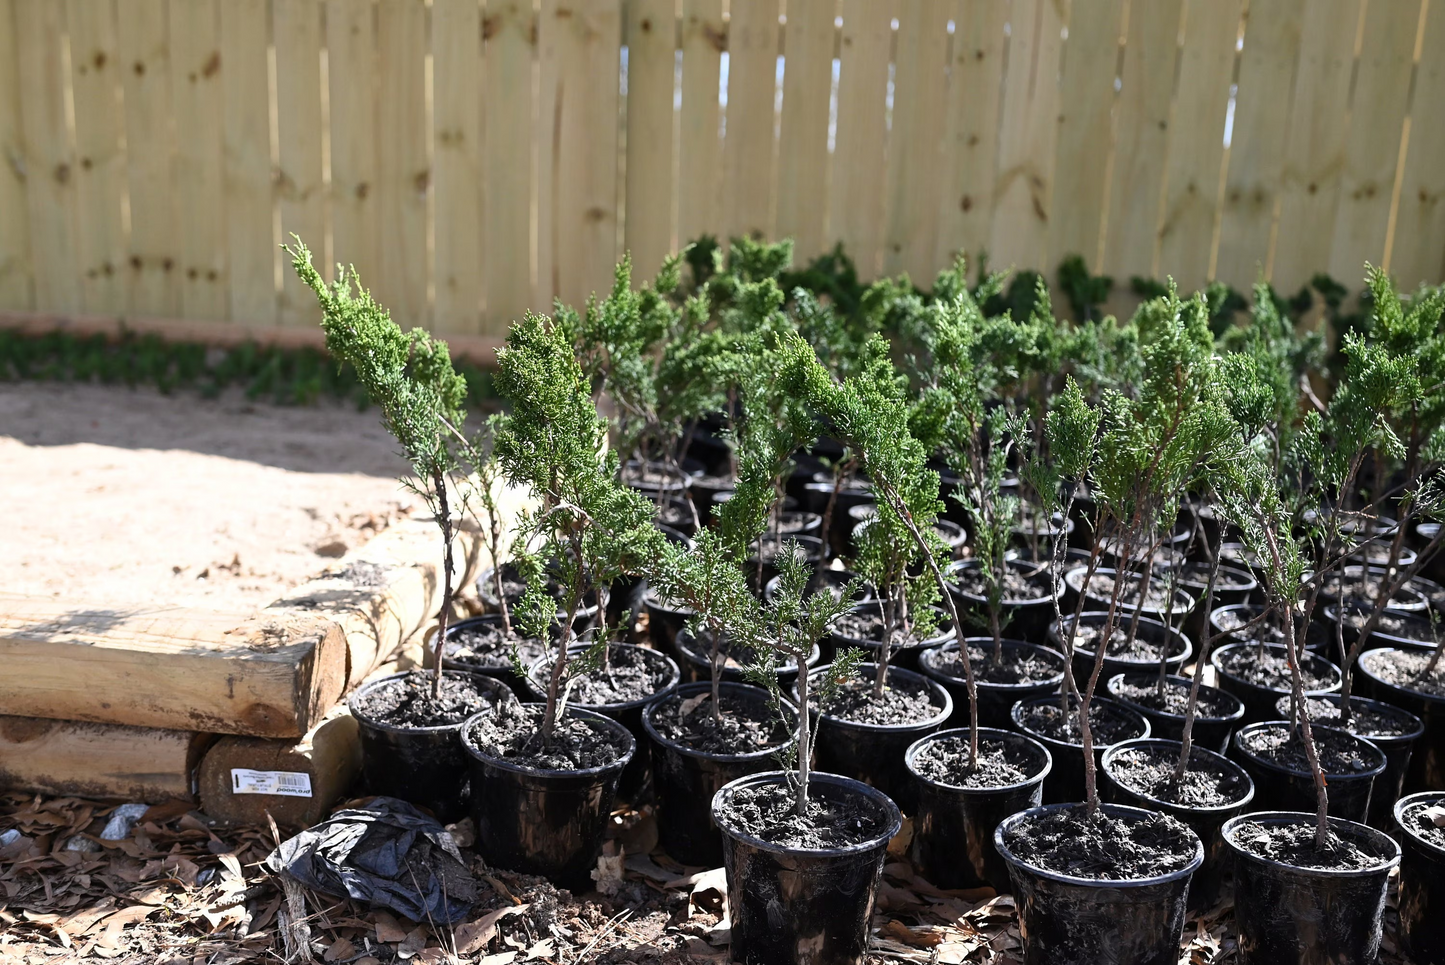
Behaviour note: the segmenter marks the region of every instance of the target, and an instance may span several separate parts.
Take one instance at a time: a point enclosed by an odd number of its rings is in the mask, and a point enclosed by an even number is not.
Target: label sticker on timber
[[[241,768],[232,768],[231,773],[234,794],[260,794],[310,798],[313,794],[309,774],[302,772],[266,771]]]

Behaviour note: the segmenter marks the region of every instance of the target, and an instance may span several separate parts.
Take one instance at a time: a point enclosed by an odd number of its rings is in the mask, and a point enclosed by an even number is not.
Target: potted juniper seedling
[[[789,715],[796,723],[796,737],[788,744],[783,769],[755,774],[729,782],[712,799],[713,818],[722,831],[731,925],[731,959],[747,965],[863,965],[876,890],[889,842],[901,827],[901,814],[892,800],[880,790],[849,778],[810,769],[813,745],[812,715],[805,712]],[[777,665],[784,660],[802,661],[848,604],[828,593],[805,594],[812,567],[790,552],[779,559],[781,581],[758,626],[736,625],[732,634],[757,641],[756,662],[750,666],[749,679],[768,690],[780,711],[787,707],[778,684]],[[798,678],[805,705],[815,684],[824,699],[855,671],[861,654],[849,649],[836,657],[833,673]]]
[[[321,305],[328,352],[338,359],[350,363],[414,471],[414,477],[403,480],[426,504],[438,526],[442,552],[442,593],[436,633],[432,638],[439,649],[446,637],[453,601],[456,572],[454,549],[459,519],[455,495],[463,464],[458,452],[469,448],[464,432],[466,383],[454,370],[445,343],[435,341],[421,328],[406,334],[359,283],[354,274],[338,264],[336,280],[328,286],[312,264],[309,249],[299,239],[286,249],[300,278],[313,289]],[[475,715],[483,717],[516,704],[515,698],[502,682],[469,673],[443,670],[439,652],[433,655],[431,672],[402,672],[367,684],[352,695],[347,704],[359,726],[364,776],[368,789],[427,807],[441,820],[453,821],[466,814],[467,776],[458,733],[464,721]]]
[[[532,492],[538,507],[519,521],[518,568],[529,581],[516,615],[524,636],[546,637],[555,616],[556,602],[546,589],[542,561],[553,560],[565,612],[541,678],[543,703],[514,705],[496,714],[468,719],[461,734],[470,762],[478,850],[489,863],[552,878],[567,888],[586,886],[623,771],[636,747],[629,728],[605,715],[576,706],[571,700],[590,670],[599,672],[608,660],[613,675],[652,680],[649,663],[623,664],[603,629],[581,653],[574,645],[573,616],[588,592],[621,572],[637,571],[662,537],[652,525],[652,504],[617,481],[616,455],[604,451],[605,422],[598,416],[569,339],[547,318],[530,314],[509,332],[506,347],[499,352],[498,389],[512,408],[499,425],[495,449],[508,479]],[[675,683],[676,666],[664,672]]]

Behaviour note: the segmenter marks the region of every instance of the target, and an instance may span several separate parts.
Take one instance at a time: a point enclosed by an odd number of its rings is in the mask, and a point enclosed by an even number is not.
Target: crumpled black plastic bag
[[[477,887],[453,840],[441,824],[402,800],[377,796],[364,808],[340,810],[328,819],[282,842],[268,857],[265,865],[274,872],[284,871],[304,885],[321,892],[365,901],[418,922],[457,923],[465,918],[476,896]]]

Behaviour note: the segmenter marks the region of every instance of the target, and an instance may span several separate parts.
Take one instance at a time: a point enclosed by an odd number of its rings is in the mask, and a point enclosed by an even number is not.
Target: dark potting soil
[[[1361,846],[1362,842],[1346,840],[1331,832],[1329,843],[1323,849],[1316,846],[1314,821],[1305,819],[1296,824],[1261,825],[1254,822],[1244,822],[1235,828],[1232,838],[1239,847],[1251,854],[1300,868],[1343,871],[1360,870],[1377,865],[1386,855]]]
[[[849,639],[878,643],[882,640],[884,621],[881,615],[873,605],[866,609],[846,612],[836,620],[832,626],[833,633]],[[903,629],[895,629],[891,646],[895,648],[907,646],[918,646],[948,631],[935,627],[926,635],[920,635],[915,624]]]
[[[658,508],[657,520],[664,525],[677,529],[693,526],[696,522],[691,509],[688,505],[682,502],[667,501]]]
[[[1371,608],[1380,594],[1378,571],[1365,577],[1362,566],[1346,566],[1343,576],[1338,572],[1331,574],[1322,586],[1320,593],[1321,597],[1328,600],[1339,600],[1343,583],[1345,605]],[[1406,583],[1391,598],[1390,603],[1398,606],[1418,604],[1422,595],[1410,583]]]
[[[664,688],[670,679],[670,670],[661,654],[640,648],[626,647],[610,648],[607,666],[598,668],[576,678],[569,700],[580,706],[595,707],[629,703],[647,698]]]
[[[1159,692],[1155,680],[1147,680],[1137,677],[1126,677],[1117,688],[1117,695],[1139,705],[1155,711],[1182,716],[1186,715],[1190,686],[1178,680],[1167,680],[1163,696]],[[1213,688],[1201,686],[1198,699],[1197,716],[1202,719],[1220,719],[1237,706],[1223,694]]]
[[[1032,650],[1004,650],[1003,660],[995,664],[991,644],[979,645],[969,644],[969,657],[976,680],[986,683],[1008,685],[1041,682],[1057,677],[1063,669],[1060,662],[1051,661]],[[935,666],[941,672],[961,679],[965,678],[965,668],[955,647],[941,652]]]
[[[1110,774],[1122,785],[1148,797],[1189,807],[1209,808],[1226,806],[1241,800],[1248,791],[1248,781],[1240,774],[1221,765],[1218,760],[1201,753],[1192,753],[1189,764],[1177,785],[1173,785],[1173,775],[1178,762],[1178,752],[1161,745],[1130,746],[1114,754],[1109,761]]]
[[[891,675],[880,698],[873,695],[873,676],[870,669],[867,677],[846,681],[838,687],[832,698],[821,710],[829,716],[857,723],[880,725],[902,725],[920,723],[933,719],[940,713],[942,705],[934,703],[934,693],[926,682]]]
[[[1013,603],[1024,603],[1042,599],[1048,599],[1051,592],[1051,584],[1046,572],[1031,575],[1014,567],[1005,566],[1002,576],[1003,593],[1002,604],[1007,605]],[[969,567],[955,572],[955,581],[964,595],[986,599],[990,591],[989,583],[982,572],[976,567]]]
[[[1170,588],[1165,580],[1155,577],[1150,580],[1148,591],[1143,600],[1143,609],[1163,612],[1167,609],[1170,599]],[[1115,576],[1096,573],[1089,581],[1087,596],[1097,600],[1108,601],[1112,599],[1115,583]],[[1131,574],[1125,577],[1125,583],[1120,595],[1120,604],[1133,608],[1138,606],[1142,576]],[[1173,612],[1176,616],[1182,614],[1186,606],[1180,593],[1176,589]]]
[[[756,662],[755,648],[726,639],[723,644],[724,668],[742,670]],[[679,634],[676,641],[678,647],[710,664],[711,658],[711,633],[703,630],[701,639],[690,635]],[[786,671],[796,671],[797,661],[793,656],[780,654],[778,658],[779,670]]]
[[[1376,624],[1376,628],[1374,632],[1426,644],[1434,644],[1437,640],[1437,633],[1445,632],[1445,627],[1437,628],[1428,620],[1386,610],[1381,615]],[[1346,617],[1345,624],[1358,632],[1369,620],[1369,611],[1351,610]]]
[[[761,556],[763,564],[770,564],[774,562],[789,543],[793,541],[794,537],[784,534],[776,538],[770,534],[763,537],[760,542],[756,542],[749,547],[749,562],[755,566],[758,560],[759,546],[761,546]],[[798,540],[796,546],[798,555],[807,560],[816,559],[817,550],[812,545]]]
[[[540,639],[508,636],[501,625],[481,624],[466,627],[449,636],[445,649],[445,659],[464,665],[485,668],[500,668],[512,666],[513,646],[524,669],[547,654],[547,648]]]
[[[1263,727],[1240,736],[1241,742],[1246,750],[1265,760],[1295,771],[1307,772],[1311,769],[1298,731],[1291,732],[1288,722],[1278,722],[1277,725]],[[1325,775],[1350,775],[1369,771],[1374,765],[1374,761],[1363,754],[1357,740],[1339,732],[1313,728],[1312,732],[1316,745],[1319,762]]]
[[[1026,704],[1021,712],[1022,724],[1032,731],[1055,740],[1082,746],[1082,738],[1078,724],[1077,702],[1070,701],[1070,711],[1066,720],[1058,701],[1051,701]],[[1142,732],[1134,721],[1119,714],[1109,705],[1095,701],[1090,703],[1089,718],[1094,746],[1100,748],[1142,736]]]
[[[738,789],[731,798],[727,823],[772,844],[794,849],[817,850],[846,847],[874,838],[886,830],[886,815],[871,802],[852,795],[835,800],[828,796],[810,795],[806,817],[797,816],[793,789],[773,784]]]
[[[488,685],[468,674],[444,674],[441,679],[441,689],[439,698],[432,697],[433,676],[430,672],[414,671],[357,696],[352,705],[355,712],[379,723],[401,727],[427,727],[459,724],[474,714],[495,708],[498,703],[495,693],[484,688]]]
[[[801,534],[807,532],[814,522],[820,518],[817,514],[801,511],[784,511],[779,513],[777,521],[777,531],[785,537],[791,534]]]
[[[1435,847],[1445,849],[1445,799],[1438,799],[1434,802],[1424,800],[1418,801],[1405,808],[1401,815],[1402,825]]]
[[[1158,627],[1141,623],[1132,641],[1128,638],[1133,615],[1120,611],[1116,616],[1115,626],[1110,633],[1107,656],[1135,662],[1158,661],[1162,655],[1161,641],[1153,635],[1160,632]],[[1095,653],[1103,630],[1103,623],[1081,622],[1075,637],[1075,647]],[[1172,635],[1168,636],[1170,656],[1177,653],[1183,648],[1179,638]],[[1065,617],[1061,637],[1065,635],[1072,617]]]
[[[625,485],[632,486],[659,487],[677,489],[682,487],[683,479],[678,473],[651,466],[628,465],[621,468],[620,479]]]
[[[1038,772],[1041,762],[1017,743],[984,737],[980,739],[975,769],[968,768],[969,743],[966,736],[955,735],[931,741],[915,756],[914,766],[924,778],[945,785],[964,788],[998,788],[1019,784]]]
[[[719,702],[720,715],[714,716],[710,692],[685,699],[674,693],[659,705],[652,718],[659,734],[668,739],[709,754],[734,755],[754,752],[783,744],[789,738],[764,701],[741,699],[723,692]]]
[[[1369,705],[1352,701],[1350,720],[1347,730],[1351,733],[1364,737],[1393,737],[1405,735],[1410,728],[1408,719],[1378,711]],[[1340,726],[1340,706],[1333,698],[1306,696],[1307,713],[1312,722],[1335,727]]]
[[[1187,827],[1172,817],[1155,812],[1143,817],[1114,818],[1101,810],[1090,820],[1083,806],[1048,812],[1031,820],[1024,820],[1010,828],[1005,839],[1008,849],[1026,863],[1059,874],[1098,880],[1134,880],[1167,874],[1185,868],[1195,855],[1194,837]]]
[[[511,704],[500,707],[496,713],[479,719],[469,732],[479,748],[492,757],[515,764],[544,770],[581,770],[602,766],[617,760],[625,753],[627,742],[625,735],[605,728],[600,722],[564,717],[558,720],[550,744],[544,746],[540,732],[545,708],[536,704]]]
[[[1445,697],[1445,657],[1440,661],[1430,676],[1422,676],[1432,656],[1432,651],[1378,650],[1365,655],[1364,659],[1368,659],[1370,671],[1386,682],[1398,687],[1437,697]]]
[[[1180,585],[1203,592],[1207,588],[1211,567],[1205,562],[1189,562],[1180,567],[1179,578]],[[1254,581],[1247,573],[1235,572],[1221,567],[1215,578],[1216,593],[1221,590],[1240,589],[1251,585]]]
[[[1274,649],[1265,649],[1262,654],[1259,647],[1241,645],[1227,652],[1221,652],[1220,663],[1223,670],[1233,676],[1260,687],[1286,692],[1292,688],[1291,672],[1283,651]],[[1313,671],[1309,660],[1304,660],[1300,667],[1303,686],[1306,691],[1327,689],[1339,683],[1333,672],[1324,674]]]

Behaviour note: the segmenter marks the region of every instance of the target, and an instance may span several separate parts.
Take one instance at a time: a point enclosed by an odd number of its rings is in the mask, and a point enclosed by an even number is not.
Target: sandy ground
[[[168,603],[226,609],[263,606],[417,504],[396,482],[405,465],[374,409],[360,413],[352,406],[279,407],[234,396],[209,401],[189,392],[166,397],[150,390],[86,385],[0,383],[0,503],[7,509],[0,530],[0,591],[110,603]]]

